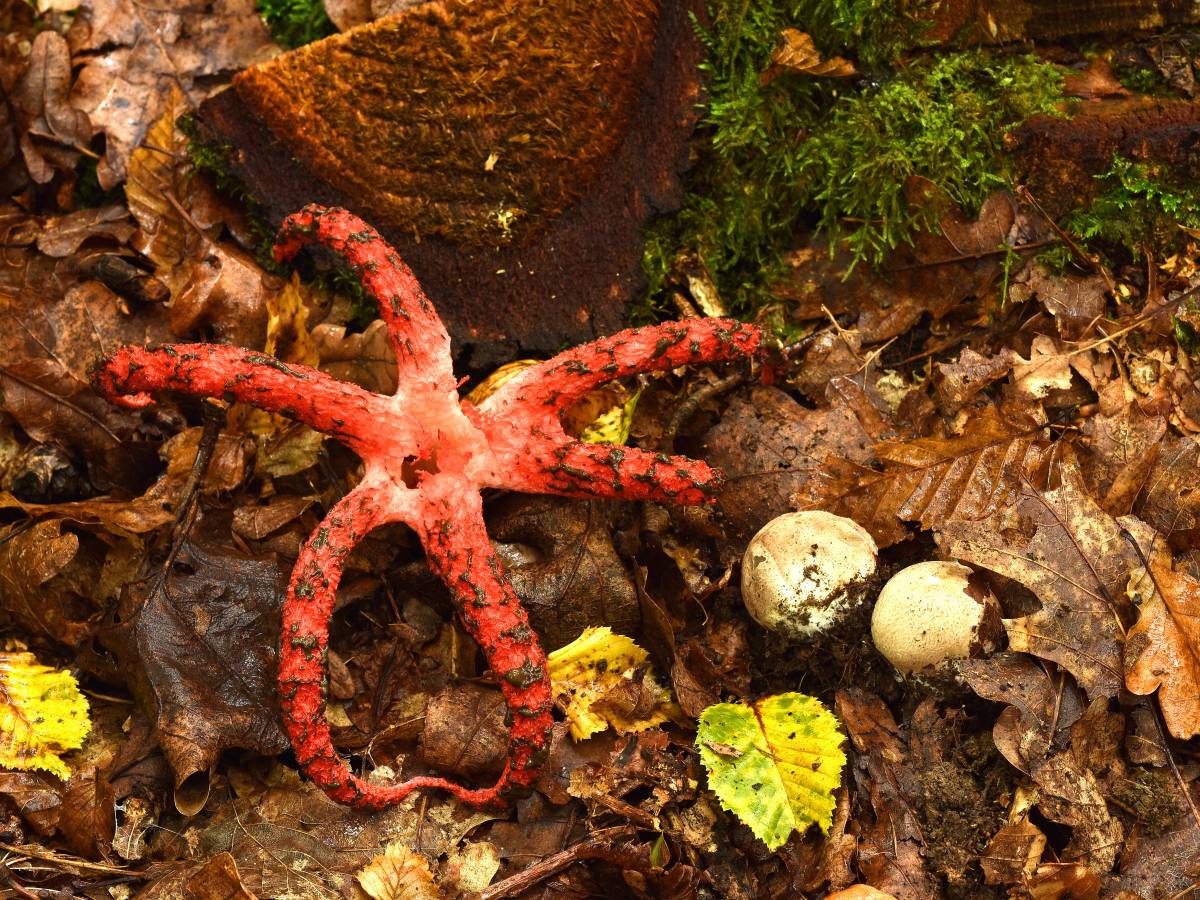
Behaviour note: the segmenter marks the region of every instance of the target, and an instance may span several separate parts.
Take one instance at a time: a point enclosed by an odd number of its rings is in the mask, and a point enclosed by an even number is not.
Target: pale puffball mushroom
[[[902,569],[888,581],[878,596],[871,620],[872,639],[877,649],[899,671],[908,674],[939,665],[948,660],[982,656],[996,648],[1002,629],[999,605],[994,596],[973,574],[971,569],[957,562],[925,561]]]
[[[877,548],[870,534],[853,520],[822,511],[806,511],[783,514],[767,523],[749,542],[742,564],[742,597],[749,614],[764,627],[794,639],[808,639],[833,627],[862,602],[877,563]]]

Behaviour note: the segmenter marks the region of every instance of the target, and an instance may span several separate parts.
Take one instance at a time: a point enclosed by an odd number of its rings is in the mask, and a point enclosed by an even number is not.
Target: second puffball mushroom
[[[742,564],[742,597],[749,614],[763,626],[793,639],[806,639],[830,630],[861,604],[877,564],[877,548],[870,534],[853,520],[822,511],[806,511],[783,514],[767,523],[749,542]]]
[[[948,660],[978,657],[996,649],[1002,630],[999,605],[990,591],[975,578],[969,568],[956,562],[926,561],[905,568],[892,577],[880,592],[871,620],[872,639],[879,652],[901,672],[908,674],[935,667]]]

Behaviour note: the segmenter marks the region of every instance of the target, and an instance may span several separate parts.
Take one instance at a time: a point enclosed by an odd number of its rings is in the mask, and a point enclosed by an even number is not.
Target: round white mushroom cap
[[[877,568],[877,548],[870,534],[853,520],[822,511],[804,511],[784,514],[768,522],[751,540],[744,555],[742,569],[742,597],[749,614],[763,626],[793,638],[806,638],[830,629],[861,601],[864,587]]]
[[[895,574],[880,592],[872,616],[871,629],[873,642],[880,653],[901,672],[913,673],[951,659],[963,659],[994,651],[1002,628],[998,602],[985,586],[972,580],[972,570],[957,562],[925,561],[908,567]]]

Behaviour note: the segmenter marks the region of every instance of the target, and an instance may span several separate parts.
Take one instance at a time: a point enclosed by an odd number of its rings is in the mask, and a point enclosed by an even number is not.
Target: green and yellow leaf
[[[597,416],[580,434],[580,439],[586,442],[600,443],[623,444],[628,440],[637,403],[642,391],[639,388],[626,402],[612,406]]]
[[[824,832],[830,829],[835,792],[846,760],[836,717],[815,698],[792,691],[760,700],[751,705],[725,703],[708,707],[701,715],[696,742],[712,788],[724,808],[738,816],[772,851],[782,845],[793,831],[803,831],[811,824],[818,824]]]
[[[647,653],[630,638],[613,633],[609,627],[589,627],[575,641],[549,654],[548,667],[555,695],[566,698],[565,710],[572,737],[578,741],[611,727],[622,734],[644,730],[667,721],[674,706],[670,690],[657,684],[647,659]]]
[[[59,757],[60,753],[81,747],[90,729],[87,701],[79,691],[76,681],[68,672],[55,670],[39,664],[32,653],[0,653],[0,766],[20,770],[43,769],[65,780],[70,777],[70,770]]]

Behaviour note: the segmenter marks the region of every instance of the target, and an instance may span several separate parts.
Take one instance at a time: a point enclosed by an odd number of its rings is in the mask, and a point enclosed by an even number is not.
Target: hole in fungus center
[[[436,449],[427,457],[419,457],[412,455],[405,457],[401,465],[401,477],[407,487],[413,489],[417,487],[421,479],[422,474],[434,474],[438,472]]]

